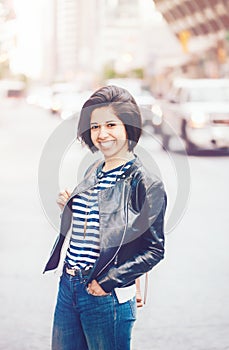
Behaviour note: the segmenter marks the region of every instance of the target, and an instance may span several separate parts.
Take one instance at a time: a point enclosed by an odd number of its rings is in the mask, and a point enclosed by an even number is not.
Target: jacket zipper
[[[97,276],[99,276],[106,268],[112,261],[115,258],[117,258],[118,253],[121,248],[125,235],[127,227],[128,222],[126,221],[128,221],[127,214],[127,205],[126,207],[126,211],[125,222],[125,226],[122,239],[117,250],[113,256],[102,269],[98,272]],[[127,198],[127,203],[129,202],[130,192],[130,188],[129,191]],[[117,264],[117,260],[115,260],[116,262]]]
[[[121,248],[125,235],[128,222],[127,221],[127,206],[126,209],[125,226],[122,239],[119,246],[117,250],[113,256],[105,266],[101,269],[97,275],[97,276],[101,274],[104,270],[111,262],[113,259],[117,257],[118,253]],[[82,191],[75,193],[73,194],[75,195],[70,196],[67,202],[64,207],[63,211],[61,212],[63,213],[64,210],[69,201],[76,195],[80,195],[79,194],[92,188],[96,185],[96,183],[89,187],[87,188]],[[127,203],[129,202],[130,194],[131,190],[129,187],[129,192],[127,198]],[[94,273],[93,272],[96,266],[96,263],[92,270],[90,275],[89,278],[90,280],[90,276]],[[60,253],[62,252],[62,250],[63,246],[62,245]],[[115,259],[117,265],[117,258],[116,260]],[[127,182],[126,180],[125,182]],[[65,236],[66,238],[66,235]]]

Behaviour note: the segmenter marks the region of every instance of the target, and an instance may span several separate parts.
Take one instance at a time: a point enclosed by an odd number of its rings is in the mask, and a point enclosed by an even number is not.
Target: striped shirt
[[[98,199],[98,192],[115,185],[118,176],[120,176],[130,167],[134,160],[131,160],[125,164],[106,172],[101,171],[97,173],[97,178],[98,180],[94,187],[84,192],[77,195],[73,198],[72,205],[73,220],[72,233],[65,260],[70,267],[86,269],[92,267],[99,256],[100,252],[99,216]]]

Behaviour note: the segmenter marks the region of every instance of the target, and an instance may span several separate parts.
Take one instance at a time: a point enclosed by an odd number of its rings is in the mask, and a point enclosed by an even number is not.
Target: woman
[[[130,350],[131,333],[136,316],[135,280],[151,269],[164,257],[164,237],[163,226],[166,203],[166,196],[161,180],[149,174],[133,151],[141,135],[141,117],[139,109],[134,99],[127,90],[114,86],[107,86],[96,91],[84,104],[81,111],[78,127],[78,137],[93,152],[100,150],[104,159],[96,162],[86,171],[84,180],[75,188],[72,194],[62,192],[57,202],[63,209],[59,235],[44,271],[55,269],[59,264],[61,249],[72,223],[71,236],[60,281],[53,326],[52,350]]]

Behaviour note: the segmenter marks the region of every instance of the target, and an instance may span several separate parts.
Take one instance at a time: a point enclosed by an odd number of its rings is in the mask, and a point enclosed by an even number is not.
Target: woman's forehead
[[[103,123],[109,121],[119,121],[120,123],[120,119],[116,116],[114,111],[113,111],[112,107],[108,106],[106,107],[97,108],[92,112],[91,117],[91,122],[96,123]]]

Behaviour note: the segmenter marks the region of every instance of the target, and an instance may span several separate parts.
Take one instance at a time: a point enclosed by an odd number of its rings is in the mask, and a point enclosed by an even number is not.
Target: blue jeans
[[[86,290],[87,278],[81,275],[77,276],[71,276],[64,272],[60,279],[59,289],[54,317],[52,341],[52,350],[130,350],[131,334],[134,322],[136,319],[136,302],[135,298],[124,303],[119,304],[114,291],[106,296],[95,296],[88,294]]]

